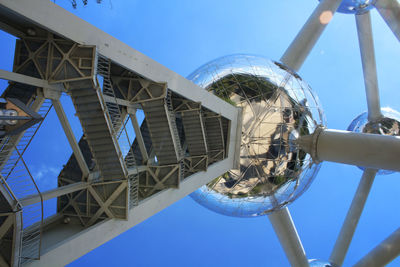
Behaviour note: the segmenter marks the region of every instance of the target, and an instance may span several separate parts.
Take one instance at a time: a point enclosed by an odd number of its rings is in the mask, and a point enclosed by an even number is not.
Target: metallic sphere
[[[212,210],[229,216],[248,217],[262,215],[282,207],[294,200],[305,191],[312,181],[319,169],[319,165],[313,162],[311,157],[297,146],[296,141],[299,136],[311,134],[318,125],[324,125],[324,115],[318,100],[309,87],[296,73],[281,63],[261,57],[249,55],[233,55],[220,58],[204,65],[187,77],[197,84],[235,106],[242,108],[242,132],[240,152],[240,169],[229,171],[198,190],[191,195],[197,202]]]
[[[323,261],[315,259],[311,259],[310,261],[309,259],[309,266],[312,267],[337,267],[337,265],[331,263],[326,261]]]
[[[366,12],[374,7],[372,4],[373,4],[373,0],[343,0],[337,10],[337,12],[349,14],[361,14],[365,12]]]
[[[378,120],[372,121],[368,121],[368,116],[367,112],[364,112],[358,116],[352,121],[347,130],[360,133],[366,133],[375,134],[396,136],[400,136],[400,113],[388,107],[386,107],[381,109],[382,117]],[[377,174],[390,174],[395,172],[386,170],[379,170]],[[358,167],[363,170],[366,168]]]

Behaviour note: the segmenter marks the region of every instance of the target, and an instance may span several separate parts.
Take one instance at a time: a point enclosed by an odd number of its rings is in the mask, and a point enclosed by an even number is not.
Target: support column
[[[327,24],[329,23],[340,4],[342,0],[321,0],[318,6],[311,15],[307,21],[283,55],[280,60],[282,62],[296,71],[300,69],[303,63],[310,52],[321,35]]]
[[[399,228],[394,232],[386,239],[380,244],[371,251],[358,262],[353,266],[356,267],[382,266],[384,266],[388,264],[397,257],[400,253],[400,228]]]
[[[329,260],[330,262],[334,263],[338,266],[342,266],[344,260],[351,242],[363,210],[374,180],[377,171],[372,169],[366,169],[364,172],[352,202],[342,226],[341,230],[337,239]]]
[[[137,120],[136,114],[136,110],[128,110],[128,111],[132,125],[134,129],[136,137],[142,157],[145,163],[146,162],[147,162],[149,158],[145,145],[140,129],[140,127]]]
[[[270,221],[276,233],[288,259],[291,265],[295,267],[309,267],[308,261],[306,257],[304,249],[302,245],[296,229],[291,217],[291,216],[287,207],[286,207],[272,213],[268,215]]]
[[[76,159],[82,172],[82,180],[84,180],[89,174],[89,170],[82,153],[77,142],[67,118],[64,111],[60,101],[57,99],[52,99],[52,103],[54,107],[65,134],[67,138],[72,149]]]
[[[383,135],[358,133],[347,131],[324,129],[320,129],[315,131],[313,135],[302,136],[298,139],[298,143],[306,152],[310,153],[315,161],[329,161],[365,167],[373,169],[383,169],[396,171],[400,171],[400,167],[398,160],[400,157],[400,137]]]
[[[398,1],[394,0],[376,0],[374,4],[380,14],[384,20],[390,28],[398,40],[400,41],[400,4]]]
[[[380,101],[378,83],[376,65],[374,50],[374,46],[372,32],[370,11],[359,15],[355,15],[358,35],[364,78],[368,110],[368,121],[374,121],[382,117],[380,106]]]

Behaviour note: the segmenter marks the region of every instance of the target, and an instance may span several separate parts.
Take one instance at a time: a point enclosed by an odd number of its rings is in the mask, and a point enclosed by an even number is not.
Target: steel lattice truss
[[[73,152],[58,178],[58,189],[40,192],[23,158],[24,153],[39,128],[39,124],[18,135],[2,137],[0,141],[0,265],[8,266],[52,264],[66,264],[113,238],[226,172],[238,167],[241,127],[240,110],[236,108],[105,33],[58,7],[41,0],[32,0],[22,3],[11,0],[0,0],[0,29],[18,37],[13,72],[0,70],[0,78],[11,81],[2,98],[17,98],[44,118],[53,106]],[[329,260],[334,265],[342,265],[377,171],[381,169],[400,171],[397,161],[400,149],[400,137],[348,132],[319,128],[312,134],[300,138],[299,145],[312,156],[314,161],[330,161],[362,166],[367,166]],[[298,71],[337,9],[342,0],[322,0],[282,57],[281,62]],[[369,10],[355,15],[362,60],[368,108],[368,121],[373,122],[382,118],[379,97],[371,25]],[[283,208],[268,215],[290,263],[294,266],[310,266],[288,209]],[[400,228],[358,262],[355,266],[383,266],[400,254]],[[374,5],[400,41],[400,3],[395,0],[376,0]],[[74,136],[60,100],[61,94],[68,94],[71,98],[84,133],[78,142]],[[57,215],[43,220],[43,201],[57,197]],[[41,242],[58,230],[55,245]],[[139,125],[136,115],[138,108],[145,113],[145,122]],[[136,138],[131,137],[127,128],[128,123],[132,125]],[[58,21],[69,21],[71,27],[63,27]],[[366,158],[365,153],[372,150],[378,152]]]

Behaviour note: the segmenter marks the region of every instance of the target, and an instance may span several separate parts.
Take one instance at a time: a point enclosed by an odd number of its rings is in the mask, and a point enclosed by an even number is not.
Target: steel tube
[[[398,1],[394,0],[376,0],[374,4],[380,14],[386,23],[390,28],[398,40],[400,41],[400,4]]]
[[[81,151],[78,143],[73,133],[72,129],[66,116],[63,108],[60,101],[58,100],[52,99],[52,103],[55,109],[57,115],[62,126],[69,143],[72,149],[78,164],[82,172],[83,177],[87,177],[89,174],[89,169],[86,163],[83,155]]]
[[[270,221],[277,235],[281,245],[284,250],[287,257],[291,265],[295,267],[309,267],[308,261],[306,257],[305,252],[290,214],[288,208],[285,207],[268,215]]]
[[[398,256],[400,253],[400,228],[399,228],[394,232],[380,244],[377,246],[365,256],[357,263],[353,266],[356,267],[380,266],[385,266]]]
[[[372,33],[371,20],[370,11],[359,15],[355,15],[356,21],[359,44],[363,70],[368,110],[368,117],[369,121],[373,121],[378,119],[382,117],[380,106],[380,101],[378,85],[376,65],[374,50],[373,36]]]
[[[295,70],[298,71],[302,65],[308,55],[321,35],[326,26],[332,18],[334,13],[335,13],[341,2],[341,0],[322,0],[314,11],[290,45],[283,55],[280,60],[285,64]]]
[[[43,200],[43,201],[58,197],[78,191],[86,189],[89,185],[88,183],[84,182],[78,182],[76,183],[63,186],[50,190],[41,193]],[[22,206],[26,206],[41,202],[40,194],[36,194],[34,195],[30,195],[23,198],[19,200]]]
[[[361,166],[374,169],[384,169],[396,171],[400,171],[400,164],[397,162],[400,157],[400,137],[396,136],[391,136],[372,134],[358,133],[347,131],[333,130],[323,129],[318,135],[299,137],[299,143],[301,147],[307,151],[310,151],[316,161],[329,161],[353,165]]]
[[[360,218],[373,183],[377,171],[372,169],[366,169],[364,172],[350,207],[346,216],[330,257],[330,262],[334,263],[338,266],[342,266],[344,260],[351,242],[357,226],[358,222]]]

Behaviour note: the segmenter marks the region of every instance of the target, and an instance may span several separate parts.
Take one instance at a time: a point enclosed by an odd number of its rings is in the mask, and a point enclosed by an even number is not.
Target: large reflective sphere
[[[396,136],[400,136],[400,113],[388,107],[386,107],[381,109],[381,114],[382,112],[383,117],[378,120],[370,122],[368,120],[368,116],[367,112],[362,113],[353,120],[349,126],[347,130],[349,131],[365,133],[375,134]],[[379,170],[377,174],[390,174],[395,172],[386,170]],[[360,167],[358,167],[363,170],[366,168]]]
[[[374,7],[372,4],[373,0],[343,0],[337,10],[337,12],[349,14],[361,14],[373,8]]]
[[[340,5],[337,11],[341,13],[354,14],[361,14],[373,8],[372,1],[373,0],[343,0]]]
[[[324,125],[323,113],[318,100],[309,87],[297,74],[282,64],[262,57],[246,55],[232,55],[215,60],[204,65],[187,77],[195,83],[223,99],[229,103],[242,108],[242,135],[240,151],[240,169],[232,170],[217,178],[191,195],[197,202],[214,211],[230,216],[247,217],[262,215],[286,205],[303,193],[313,180],[319,168],[318,164],[313,163],[311,156],[307,154],[296,145],[296,140],[299,136],[313,133],[318,125]]]
[[[309,266],[312,267],[337,267],[337,265],[331,263],[326,261],[323,261],[315,259],[311,259],[310,261],[309,259]]]

